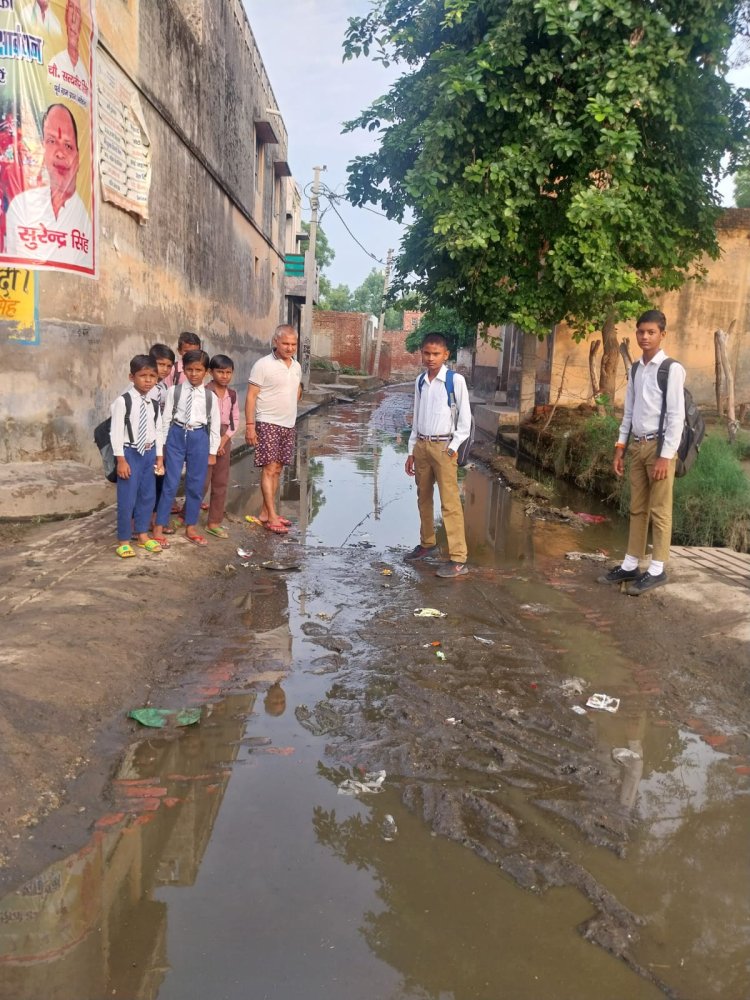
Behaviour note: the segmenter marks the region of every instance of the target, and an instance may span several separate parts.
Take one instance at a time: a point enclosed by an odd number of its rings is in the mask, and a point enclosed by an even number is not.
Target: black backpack
[[[457,452],[457,464],[462,467],[466,465],[469,459],[470,452],[474,442],[475,432],[475,424],[473,414],[471,414],[470,428],[468,437],[459,445]],[[451,410],[453,424],[453,428],[457,427],[458,417],[458,410],[456,402],[453,380],[454,372],[450,369],[446,369],[446,389],[448,400],[448,404]],[[419,376],[418,385],[420,395],[426,378],[426,373],[424,372]]]
[[[687,473],[697,459],[702,441],[705,435],[705,422],[688,389],[684,387],[684,408],[685,414],[682,434],[676,454],[675,477],[682,477]],[[659,422],[658,437],[659,444],[657,454],[660,454],[663,440],[666,417],[666,398],[669,370],[675,359],[667,357],[660,364],[657,374],[657,383],[662,393],[662,404]],[[636,360],[630,368],[634,384],[636,370],[640,362]]]
[[[111,416],[94,428],[93,436],[94,442],[99,450],[101,455],[105,477],[109,482],[117,483],[116,461],[111,444]],[[129,391],[122,395],[125,402],[125,423],[130,445],[135,441],[130,418],[132,407],[132,397]],[[152,400],[155,421],[157,423],[160,413],[158,400]]]

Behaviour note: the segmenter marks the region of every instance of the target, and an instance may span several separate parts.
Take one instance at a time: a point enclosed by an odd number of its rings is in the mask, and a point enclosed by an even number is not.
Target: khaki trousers
[[[447,442],[417,440],[413,452],[420,524],[420,544],[426,547],[434,546],[436,542],[433,501],[434,487],[437,482],[440,499],[443,523],[447,537],[450,561],[465,563],[468,555],[465,536],[464,517],[458,486],[456,458],[447,456]]]
[[[655,481],[650,477],[657,457],[657,440],[631,443],[630,482],[631,491],[630,510],[630,524],[627,554],[640,558],[645,557],[649,521],[652,533],[652,559],[667,563],[671,542],[672,522],[673,488],[676,461],[674,457],[669,463],[667,479]]]

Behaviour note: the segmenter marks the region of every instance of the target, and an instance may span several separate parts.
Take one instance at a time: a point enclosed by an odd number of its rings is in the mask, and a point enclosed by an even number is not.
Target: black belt
[[[453,435],[428,435],[418,434],[417,436],[418,440],[435,442],[442,441],[450,441]]]
[[[633,436],[633,442],[638,443],[645,441],[652,441],[658,439],[658,433],[652,433],[644,435],[640,436]]]
[[[145,445],[144,453],[150,450],[155,446],[155,442],[153,441],[150,443]],[[133,449],[137,449],[137,444],[133,443],[126,443],[123,448]]]

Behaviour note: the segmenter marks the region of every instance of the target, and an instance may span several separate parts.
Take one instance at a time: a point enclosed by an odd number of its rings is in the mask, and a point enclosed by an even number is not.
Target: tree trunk
[[[536,336],[524,332],[521,379],[519,399],[519,423],[530,420],[533,415],[536,399],[536,372],[538,340]]]
[[[596,357],[602,343],[598,339],[590,342],[589,353],[589,369],[592,397],[594,401],[599,394],[599,380],[596,363]]]
[[[626,380],[629,376],[633,363],[629,348],[630,343],[629,338],[623,338],[620,344],[619,351],[622,358],[626,374]]]
[[[717,329],[714,334],[716,351],[720,361],[727,389],[727,427],[729,443],[733,443],[736,437],[739,423],[735,415],[735,405],[734,376],[728,355],[727,344],[729,334],[721,329]]]
[[[610,406],[614,405],[616,390],[616,376],[618,361],[620,356],[619,345],[616,333],[616,323],[614,313],[607,317],[602,329],[603,353],[602,357],[599,382],[601,394],[607,397],[607,402]]]

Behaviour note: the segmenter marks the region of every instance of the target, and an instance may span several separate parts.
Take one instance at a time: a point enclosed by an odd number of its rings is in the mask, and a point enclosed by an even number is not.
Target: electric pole
[[[381,306],[376,339],[376,344],[373,362],[372,374],[377,377],[378,373],[381,350],[385,311],[385,305],[386,297],[389,286],[390,275],[393,259],[393,249],[388,249],[385,270],[383,291],[381,299]]]
[[[318,217],[320,181],[320,173],[326,170],[325,166],[319,167],[314,168],[314,177],[310,199],[311,215],[309,235],[309,245],[305,257],[306,294],[302,320],[301,354],[300,361],[302,369],[302,386],[304,390],[308,390],[310,378],[311,346],[313,322],[313,303],[317,268],[315,255]]]

